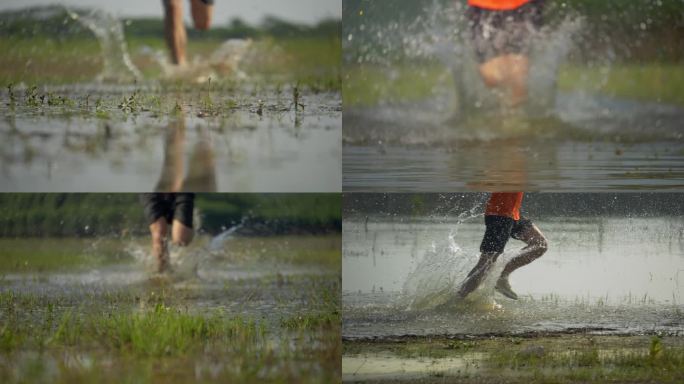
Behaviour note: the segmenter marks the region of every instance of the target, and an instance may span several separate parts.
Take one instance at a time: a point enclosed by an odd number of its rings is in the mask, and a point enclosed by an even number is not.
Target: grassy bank
[[[147,235],[148,229],[138,194],[3,194],[0,198],[0,237],[75,236],[90,236],[132,234]],[[202,216],[202,229],[209,233],[216,233],[242,222],[255,233],[265,234],[337,232],[341,227],[341,196],[334,194],[196,194],[196,205]]]
[[[125,261],[131,261],[131,256],[124,252],[124,242],[118,238],[100,238],[96,240],[92,239],[76,238],[0,238],[0,273],[25,272],[43,272],[89,268]],[[142,245],[144,238],[137,241]]]
[[[150,245],[150,238],[145,236],[135,236],[109,237],[103,236],[94,238],[89,237],[81,238],[66,237],[56,238],[0,238],[0,274],[9,273],[76,271],[121,263],[131,263],[135,261],[128,248],[147,249]],[[302,265],[311,265],[335,271],[340,269],[341,245],[341,236],[337,234],[323,235],[274,236],[262,237],[236,237],[226,242],[226,252],[214,255],[214,259],[237,263],[268,263]],[[206,237],[197,236],[191,246],[203,248],[210,239]]]
[[[684,67],[675,64],[653,63],[640,64],[617,64],[610,68],[588,67],[569,65],[563,66],[558,75],[558,86],[561,91],[572,91],[583,90],[593,93],[603,94],[610,97],[676,104],[684,106]],[[369,106],[384,102],[407,102],[424,99],[430,96],[435,88],[452,84],[452,79],[446,68],[440,65],[423,64],[418,66],[400,65],[390,70],[380,67],[347,65],[343,70],[343,96],[346,106]]]
[[[467,383],[498,382],[515,383],[588,383],[621,382],[640,383],[647,382],[676,383],[684,380],[684,337],[632,336],[595,336],[579,335],[554,335],[531,337],[497,337],[493,338],[457,340],[434,338],[419,338],[393,342],[344,341],[343,360],[353,358],[368,359],[367,365],[377,363],[378,372],[382,371],[382,360],[399,359],[403,361],[425,362],[423,371],[408,379],[402,379],[402,373],[389,373],[382,382],[441,383],[457,381]],[[354,367],[350,366],[343,374],[346,381],[354,381]]]
[[[4,53],[0,59],[0,83],[6,85],[10,83],[17,83],[44,85],[80,82],[92,82],[102,69],[103,60],[97,40],[87,37],[60,39],[42,37],[25,37],[8,36],[0,38],[0,48]],[[248,82],[262,82],[276,84],[299,84],[317,89],[327,89],[338,90],[340,86],[340,69],[341,45],[338,38],[327,37],[274,38],[267,37],[256,40],[251,47],[260,59],[242,68],[252,79]],[[132,37],[127,40],[132,61],[144,75],[146,79],[159,79],[162,73],[159,65],[151,55],[151,51],[167,51],[161,34],[159,38],[141,37]],[[225,41],[219,39],[200,39],[188,41],[188,61],[207,59]]]

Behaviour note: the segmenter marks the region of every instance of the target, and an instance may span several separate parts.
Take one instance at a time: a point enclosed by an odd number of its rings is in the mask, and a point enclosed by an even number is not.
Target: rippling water
[[[517,116],[487,116],[459,121],[450,120],[447,113],[438,111],[431,103],[413,105],[391,106],[363,109],[344,109],[343,185],[346,191],[438,191],[471,189],[475,190],[508,188],[530,190],[559,191],[640,190],[667,190],[680,188],[684,183],[684,140],[680,122],[684,119],[684,109],[660,104],[614,100],[579,93],[559,95],[554,115],[542,119]]]

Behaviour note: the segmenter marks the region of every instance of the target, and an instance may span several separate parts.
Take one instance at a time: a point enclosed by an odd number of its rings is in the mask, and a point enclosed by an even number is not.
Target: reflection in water
[[[684,149],[681,126],[684,108],[651,103],[637,102],[574,93],[560,94],[555,113],[559,116],[542,119],[511,118],[499,119],[492,117],[456,122],[447,120],[439,107],[426,103],[387,105],[370,108],[346,108],[344,114],[344,181],[346,190],[407,191],[438,191],[462,189],[503,189],[580,191],[601,190],[679,189],[684,179]]]
[[[214,157],[209,134],[206,129],[200,127],[196,143],[189,161],[188,171],[186,176],[184,159],[185,149],[185,122],[182,118],[171,122],[167,129],[165,140],[163,165],[160,177],[154,191],[167,192],[216,192],[216,181]]]
[[[448,148],[435,148],[395,146],[367,146],[345,145],[343,152],[344,174],[344,187],[346,191],[369,191],[408,192],[462,190],[512,190],[563,191],[650,190],[679,190],[684,182],[684,144],[680,141],[662,141],[650,143],[628,144],[594,142],[550,141],[525,141],[519,146],[499,147],[499,142],[463,142]]]
[[[483,143],[482,148],[483,152],[493,154],[480,159],[468,158],[463,158],[458,153],[453,155],[452,162],[449,167],[452,171],[464,164],[471,163],[472,167],[481,171],[480,175],[469,180],[467,184],[468,188],[474,190],[507,190],[507,188],[514,188],[528,184],[528,171],[527,158],[524,153],[520,149],[523,143],[521,139],[501,139]],[[483,161],[483,164],[476,164],[478,160]],[[491,181],[496,179],[496,183]]]
[[[306,109],[296,113],[291,109],[264,110],[259,116],[256,107],[248,103],[227,109],[219,116],[207,116],[200,113],[194,103],[185,103],[180,116],[166,115],[165,110],[124,113],[105,108],[94,116],[82,107],[49,106],[8,108],[6,97],[0,106],[3,117],[0,124],[0,191],[21,191],[32,190],[68,192],[143,192],[167,190],[241,192],[261,191],[280,192],[316,191],[331,192],[341,190],[341,102],[338,93],[322,93],[299,96],[306,102]],[[110,106],[120,99],[117,92],[128,94],[129,90],[112,89],[112,94],[100,94],[93,90],[90,106],[102,96]],[[264,104],[269,107],[287,102],[277,95],[266,93]],[[67,95],[82,104],[87,100],[90,90]],[[230,101],[220,99],[220,93],[210,95],[216,105],[224,105]],[[166,97],[152,92],[141,94],[141,98]],[[193,94],[180,95],[190,98]]]

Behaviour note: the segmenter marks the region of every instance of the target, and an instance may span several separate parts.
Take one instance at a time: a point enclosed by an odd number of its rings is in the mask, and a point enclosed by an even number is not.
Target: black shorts
[[[485,218],[486,230],[480,248],[481,253],[495,253],[499,254],[503,252],[509,238],[519,239],[522,232],[530,228],[533,224],[531,220],[523,217],[516,221],[509,217],[501,216],[487,215]]]
[[[170,224],[174,219],[179,221],[187,227],[192,228],[193,223],[194,193],[147,193],[140,196],[140,200],[144,207],[144,213],[148,224],[152,224],[162,217]]]
[[[207,5],[212,5],[214,4],[214,0],[199,0],[202,2]],[[162,0],[163,4],[165,5],[167,4],[169,0]]]
[[[531,46],[531,36],[542,27],[543,0],[533,0],[532,1],[514,10],[502,11],[490,10],[472,6],[468,8],[467,15],[470,25],[473,43],[477,59],[481,62],[485,62],[495,57],[507,54],[528,54]]]

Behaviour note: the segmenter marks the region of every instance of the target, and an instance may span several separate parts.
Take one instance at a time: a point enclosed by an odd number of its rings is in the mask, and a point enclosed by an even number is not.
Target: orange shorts
[[[499,192],[495,193],[492,193],[486,207],[485,214],[487,216],[499,216],[508,217],[516,221],[520,220],[520,209],[523,198],[523,192]]]

